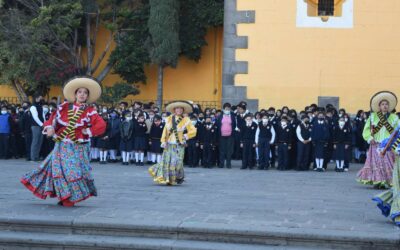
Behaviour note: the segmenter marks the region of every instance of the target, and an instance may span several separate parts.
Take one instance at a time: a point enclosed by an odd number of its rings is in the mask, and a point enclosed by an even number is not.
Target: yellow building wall
[[[296,0],[238,0],[238,10],[256,10],[256,19],[254,24],[238,24],[238,36],[248,36],[249,42],[248,49],[236,50],[237,61],[249,61],[249,71],[247,75],[237,75],[235,79],[235,85],[248,86],[248,98],[259,99],[259,108],[265,108],[271,106],[280,107],[287,105],[300,110],[309,104],[318,101],[318,96],[340,96],[340,106],[353,113],[360,108],[369,109],[369,99],[375,92],[383,90],[390,90],[400,95],[400,33],[397,25],[400,14],[400,0],[354,0],[354,28],[346,29],[296,28]]]
[[[202,56],[201,60],[197,63],[182,57],[180,58],[177,69],[166,68],[164,78],[164,100],[174,100],[178,99],[198,101],[203,101],[220,102],[221,97],[222,63],[223,29],[222,28],[211,28],[208,32],[206,38],[208,46],[203,47]],[[148,79],[146,84],[139,84],[140,94],[135,96],[128,96],[125,100],[152,100],[156,99],[157,93],[157,66],[146,66],[145,71]],[[107,30],[101,29],[98,36],[96,46],[97,48],[94,60],[95,62],[107,44],[109,34]],[[14,91],[9,87],[5,85],[0,85],[0,98],[9,97],[16,97]],[[117,82],[122,81],[118,75],[114,74],[109,74],[103,82],[104,85],[109,86]],[[52,87],[49,94],[50,97],[56,96],[62,93],[60,87]],[[106,65],[109,52],[101,65],[99,70],[95,72],[95,76],[99,73],[102,68]],[[111,48],[116,47],[113,43]]]

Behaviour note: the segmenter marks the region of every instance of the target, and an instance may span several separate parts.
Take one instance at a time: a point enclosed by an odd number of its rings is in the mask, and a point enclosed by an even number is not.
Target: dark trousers
[[[255,144],[253,140],[244,140],[243,142],[242,161],[242,168],[248,168],[246,167],[253,168],[253,161],[255,154],[255,150],[253,146]]]
[[[271,145],[270,149],[271,153],[270,164],[271,167],[275,167],[276,158],[277,154],[277,151],[275,145]]]
[[[288,144],[286,143],[278,143],[278,170],[287,170],[289,167],[289,153]]]
[[[234,153],[233,155],[234,159],[238,160],[242,159],[242,150],[240,146],[241,137],[240,132],[236,131],[234,131]]]
[[[213,146],[209,143],[204,143],[203,146],[203,166],[207,168],[211,168],[212,164],[213,154]]]
[[[9,146],[10,139],[10,135],[8,134],[1,133],[0,136],[0,159],[6,159],[8,158]]]
[[[232,136],[221,136],[219,139],[219,165],[220,167],[224,167],[226,160],[226,165],[227,167],[231,167],[231,160],[233,152],[234,146],[234,137]]]
[[[31,158],[31,154],[30,149],[31,151],[32,138],[32,134],[30,133],[26,133],[24,134],[25,150],[25,155],[27,160],[30,160]]]
[[[260,169],[268,169],[269,165],[270,155],[270,148],[271,150],[270,143],[270,139],[266,138],[259,138],[258,145],[258,149],[259,161]]]
[[[296,166],[297,166],[296,170],[307,170],[309,169],[310,159],[311,143],[305,144],[299,141],[297,144],[297,162]]]
[[[196,146],[197,141],[193,140],[189,140],[188,142],[187,157],[187,162],[189,166],[193,167],[198,166],[199,158],[199,154],[198,150],[199,150],[198,146]]]

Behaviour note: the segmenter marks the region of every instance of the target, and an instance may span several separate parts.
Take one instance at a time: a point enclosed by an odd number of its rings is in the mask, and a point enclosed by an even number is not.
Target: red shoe
[[[62,200],[62,206],[69,207],[73,207],[74,206],[74,202],[72,202],[68,200],[64,200],[63,202]]]

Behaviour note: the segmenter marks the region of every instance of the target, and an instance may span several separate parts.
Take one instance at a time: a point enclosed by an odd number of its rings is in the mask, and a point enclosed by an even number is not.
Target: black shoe
[[[224,166],[222,165],[218,165],[218,168],[224,168]]]
[[[227,168],[230,169],[231,169],[231,165],[227,165]]]
[[[243,166],[239,169],[247,169],[247,167]]]
[[[264,170],[264,167],[261,167],[261,166],[256,169],[258,170]]]

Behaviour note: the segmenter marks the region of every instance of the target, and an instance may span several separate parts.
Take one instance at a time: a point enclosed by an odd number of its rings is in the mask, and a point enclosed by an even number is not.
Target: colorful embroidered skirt
[[[357,181],[363,184],[389,188],[392,183],[392,174],[395,160],[395,156],[392,151],[388,151],[384,157],[381,156],[377,150],[377,144],[371,144],[367,154],[367,159],[363,168],[358,172],[357,177]]]
[[[394,223],[400,227],[400,178],[399,180],[400,174],[400,158],[398,155],[396,158],[396,163],[395,167],[393,171],[393,185],[391,189],[384,192],[374,197],[372,200],[377,202],[378,209],[381,209],[383,215],[387,217],[390,216]]]
[[[74,203],[84,200],[92,196],[97,196],[97,193],[93,178],[91,174],[91,168],[89,164],[90,148],[90,144],[78,144],[67,142],[57,142],[53,150],[38,168],[26,174],[21,178],[21,182],[36,196],[42,199],[46,199],[48,196],[53,198],[57,197],[61,201],[68,200]]]
[[[151,167],[148,170],[154,181],[160,184],[167,184],[172,185],[181,184],[184,179],[184,172],[183,163],[185,147],[181,145],[172,144],[168,144],[163,153],[162,157],[162,161]]]

